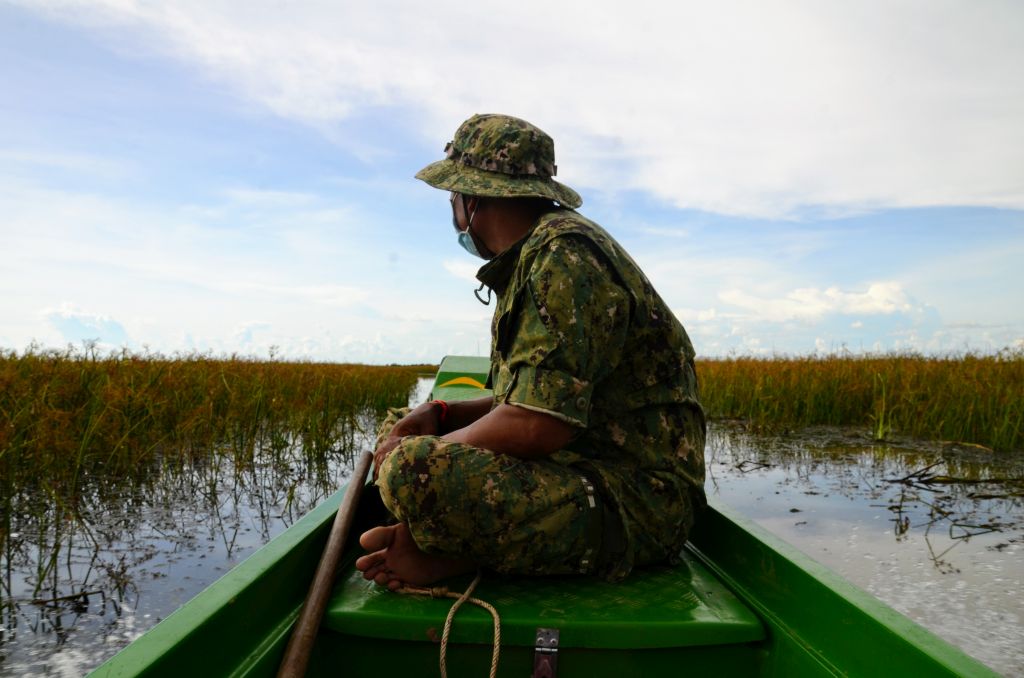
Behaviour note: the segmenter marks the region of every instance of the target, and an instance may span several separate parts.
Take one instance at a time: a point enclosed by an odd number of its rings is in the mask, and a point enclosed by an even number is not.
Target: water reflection
[[[243,456],[228,448],[194,456],[187,463],[159,461],[126,479],[95,477],[81,479],[76,497],[62,497],[23,488],[4,498],[5,509],[0,526],[0,675],[80,675],[102,662],[304,515],[340,486],[351,472],[353,451],[367,447],[377,418],[364,413],[343,437],[336,449],[309,454],[293,437],[278,434]]]
[[[102,477],[84,478],[76,502],[24,488],[0,498],[0,675],[80,675],[102,662],[305,514],[343,483],[351,469],[352,451],[367,448],[376,418],[363,414],[334,450],[307,453],[296,439],[277,433],[249,455],[227,449],[193,456],[187,464],[156,463],[117,483]],[[866,440],[858,431],[817,429],[787,436],[752,435],[737,425],[715,423],[709,435],[708,490],[813,557],[1005,674],[1024,674],[1024,561],[1020,558],[1024,539],[1024,460],[1021,455],[993,454],[975,448],[901,440],[883,446]],[[427,398],[430,381],[424,379],[410,400],[413,404]]]
[[[999,671],[1014,675],[1024,674],[1024,560],[1024,455],[993,453],[973,447],[897,439],[885,445],[872,442],[856,430],[819,428],[783,436],[752,436],[739,425],[719,424],[710,433],[708,451],[708,491],[840,574]]]

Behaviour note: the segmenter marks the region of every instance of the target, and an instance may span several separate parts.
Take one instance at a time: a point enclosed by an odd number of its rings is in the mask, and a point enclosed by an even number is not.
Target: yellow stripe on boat
[[[479,381],[470,377],[464,376],[459,376],[437,386],[441,388],[452,386],[462,385],[471,386],[480,389],[486,389],[485,385]]]

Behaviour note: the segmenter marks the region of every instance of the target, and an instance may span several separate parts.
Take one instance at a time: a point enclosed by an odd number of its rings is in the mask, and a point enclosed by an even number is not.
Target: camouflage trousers
[[[436,436],[406,436],[382,463],[377,482],[385,506],[398,520],[407,524],[419,548],[427,553],[470,559],[497,572],[540,575],[596,572],[606,510],[592,482],[573,468],[548,460],[523,460],[464,444],[447,442]],[[386,438],[391,429],[409,409],[392,409],[379,429],[378,444]]]

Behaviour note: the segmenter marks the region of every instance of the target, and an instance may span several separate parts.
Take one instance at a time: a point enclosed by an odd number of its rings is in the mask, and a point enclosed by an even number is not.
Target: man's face
[[[470,217],[466,202],[466,198],[463,194],[452,191],[450,194],[450,201],[452,208],[452,222],[456,232],[466,231],[470,222]]]
[[[452,220],[453,226],[457,232],[461,232],[463,230],[460,226],[458,222],[458,211],[455,204],[459,194],[451,190],[450,195],[450,202],[452,209]]]

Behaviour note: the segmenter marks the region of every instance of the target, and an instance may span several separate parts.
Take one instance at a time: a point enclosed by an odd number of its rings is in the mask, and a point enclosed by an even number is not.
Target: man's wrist
[[[434,412],[437,417],[437,428],[439,433],[444,432],[445,428],[445,423],[448,417],[449,411],[449,405],[446,401],[440,400],[432,400],[429,404],[431,405]]]

